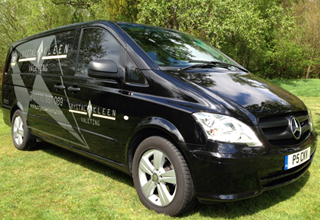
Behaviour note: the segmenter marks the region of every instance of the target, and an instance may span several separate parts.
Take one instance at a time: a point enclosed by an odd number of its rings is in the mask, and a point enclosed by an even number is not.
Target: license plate
[[[306,149],[296,153],[285,156],[285,170],[287,170],[297,166],[305,162],[310,159],[310,147]]]

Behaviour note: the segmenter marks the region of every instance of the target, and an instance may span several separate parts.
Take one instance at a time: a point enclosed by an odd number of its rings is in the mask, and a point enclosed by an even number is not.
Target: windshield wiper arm
[[[220,61],[216,61],[202,60],[189,60],[188,63],[212,63],[210,64],[223,63]]]
[[[193,68],[200,67],[206,68],[207,67],[215,67],[219,66],[224,67],[234,67],[246,72],[249,72],[246,69],[233,64],[217,61],[198,60],[197,60],[190,60],[187,62],[192,63],[199,63],[186,67],[177,69],[180,71],[181,71]]]

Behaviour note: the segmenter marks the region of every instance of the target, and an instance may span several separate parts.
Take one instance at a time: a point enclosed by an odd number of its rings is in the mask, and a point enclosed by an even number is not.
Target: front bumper
[[[272,147],[252,148],[242,145],[208,142],[206,146],[201,147],[192,145],[188,145],[189,152],[187,158],[194,182],[197,197],[200,202],[205,203],[231,201],[243,199],[259,195],[264,191],[286,185],[295,181],[305,173],[311,165],[317,146],[317,135],[314,131],[302,144],[283,147]],[[311,147],[310,155],[310,159],[304,163],[296,167],[284,171],[285,156],[305,149]]]

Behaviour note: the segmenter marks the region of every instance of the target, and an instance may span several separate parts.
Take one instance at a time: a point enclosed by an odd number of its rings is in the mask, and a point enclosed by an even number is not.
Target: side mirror
[[[88,75],[89,77],[107,79],[112,79],[119,80],[123,78],[119,71],[118,70],[117,64],[113,61],[111,60],[94,60],[89,63],[88,71]]]

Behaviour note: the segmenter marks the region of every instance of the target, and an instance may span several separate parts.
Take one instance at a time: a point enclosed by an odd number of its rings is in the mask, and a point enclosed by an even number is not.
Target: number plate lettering
[[[297,166],[305,162],[310,159],[310,147],[306,149],[296,153],[285,156],[285,170],[287,170]]]

